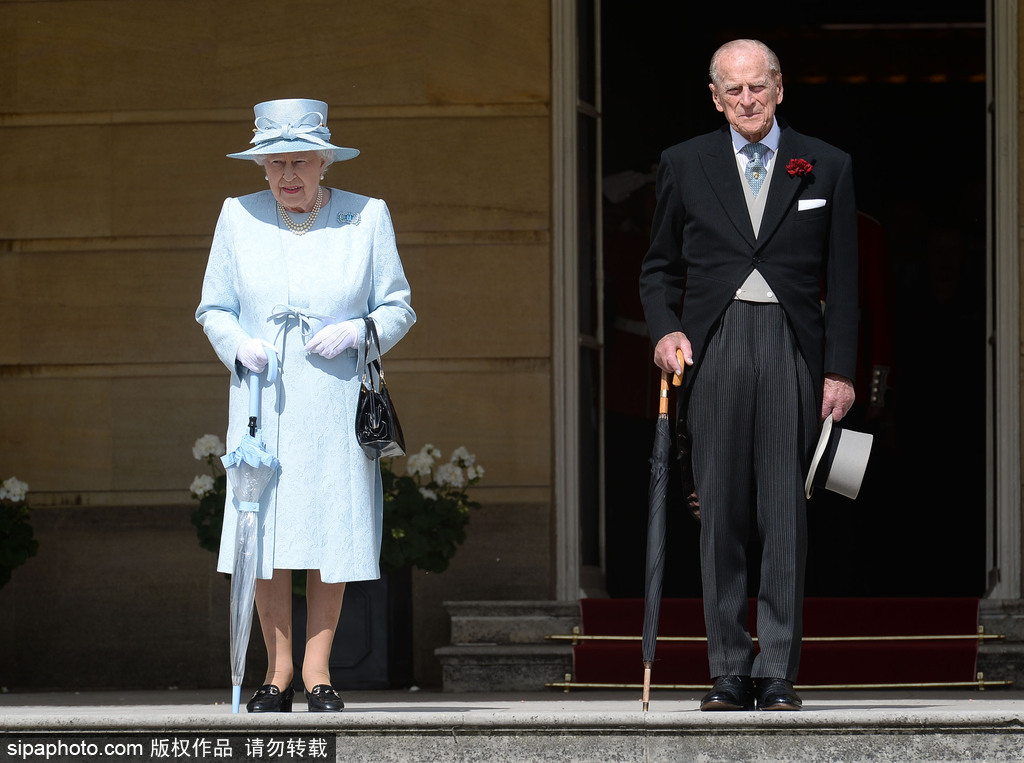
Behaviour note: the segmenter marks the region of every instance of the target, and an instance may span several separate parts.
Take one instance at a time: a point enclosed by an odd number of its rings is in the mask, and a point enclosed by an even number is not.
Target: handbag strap
[[[364,320],[365,326],[363,351],[364,365],[362,375],[362,384],[378,393],[384,381],[384,374],[380,358],[382,354],[375,322],[367,316]],[[376,350],[376,357],[370,360],[371,339],[373,346]],[[367,377],[368,373],[371,382],[367,385]]]

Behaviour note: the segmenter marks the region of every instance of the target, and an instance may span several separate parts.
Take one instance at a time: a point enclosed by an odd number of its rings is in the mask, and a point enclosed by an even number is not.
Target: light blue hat
[[[307,151],[334,150],[333,161],[344,161],[359,155],[358,149],[334,146],[329,142],[331,134],[326,125],[328,110],[328,104],[320,100],[297,99],[280,99],[259,103],[254,107],[255,121],[254,137],[251,142],[254,147],[242,152],[226,155],[231,158],[252,160],[261,155]]]

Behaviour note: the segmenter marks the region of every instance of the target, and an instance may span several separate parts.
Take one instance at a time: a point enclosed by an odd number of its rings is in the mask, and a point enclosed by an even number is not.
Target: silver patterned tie
[[[760,190],[766,174],[766,168],[764,162],[764,156],[767,151],[767,147],[760,143],[748,143],[740,151],[749,158],[745,170],[745,176],[755,198],[756,198]]]

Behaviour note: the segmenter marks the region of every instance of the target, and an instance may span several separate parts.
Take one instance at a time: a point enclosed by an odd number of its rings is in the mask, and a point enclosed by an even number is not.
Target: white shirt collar
[[[768,162],[778,149],[781,133],[778,120],[774,119],[773,124],[768,134],[758,142],[764,145],[769,149],[769,153],[765,159]],[[731,125],[730,131],[735,152],[746,160],[746,156],[740,153],[741,149],[750,142],[736,131]]]

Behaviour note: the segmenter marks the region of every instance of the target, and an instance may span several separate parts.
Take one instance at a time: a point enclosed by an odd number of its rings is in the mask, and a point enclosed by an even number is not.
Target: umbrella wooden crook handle
[[[668,412],[669,382],[669,373],[662,370],[661,379],[659,403],[659,416],[667,416]],[[679,387],[682,382],[682,373],[672,375],[672,386]],[[682,368],[685,369],[685,365],[682,355],[681,350],[677,350],[677,357]]]

